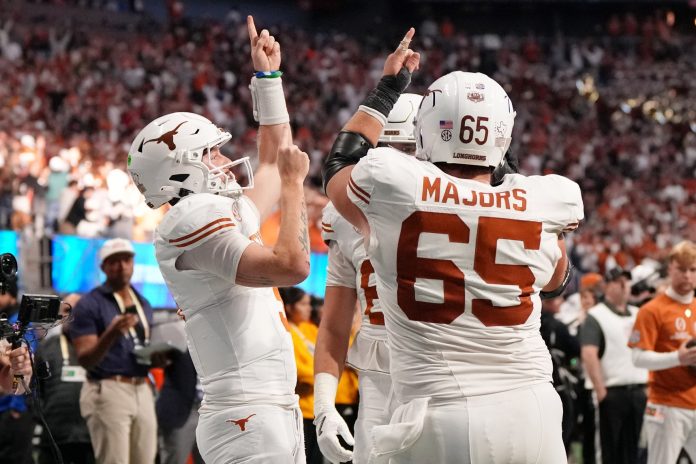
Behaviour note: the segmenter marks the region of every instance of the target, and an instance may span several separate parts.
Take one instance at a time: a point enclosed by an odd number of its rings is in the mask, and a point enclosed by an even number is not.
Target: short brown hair
[[[686,240],[681,242],[674,246],[670,252],[668,257],[670,262],[677,261],[681,265],[691,265],[696,262],[696,243]]]

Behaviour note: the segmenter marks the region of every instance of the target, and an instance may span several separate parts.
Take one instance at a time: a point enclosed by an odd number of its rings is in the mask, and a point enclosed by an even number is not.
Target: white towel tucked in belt
[[[375,426],[372,431],[372,444],[368,464],[388,464],[391,457],[409,449],[421,435],[427,408],[430,398],[418,398],[398,407],[394,412],[388,425]]]

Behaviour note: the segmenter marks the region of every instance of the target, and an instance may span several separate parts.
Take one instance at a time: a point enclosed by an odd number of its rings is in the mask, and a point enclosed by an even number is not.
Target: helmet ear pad
[[[416,157],[436,163],[441,162],[455,164],[497,167],[501,162],[510,144],[515,115],[511,102],[503,88],[491,78],[481,73],[468,73],[456,71],[439,78],[430,86],[421,103],[415,121]]]
[[[183,189],[193,193],[198,193],[202,191],[206,181],[206,177],[202,169],[196,169],[189,165],[181,165],[173,170],[169,178],[170,184],[172,187]]]

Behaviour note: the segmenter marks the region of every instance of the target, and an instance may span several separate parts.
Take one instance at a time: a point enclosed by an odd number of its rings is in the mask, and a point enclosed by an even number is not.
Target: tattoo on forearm
[[[300,217],[301,225],[301,232],[299,238],[302,247],[305,254],[309,255],[310,251],[308,236],[308,222],[306,210],[306,205],[303,199],[301,206],[301,213]]]

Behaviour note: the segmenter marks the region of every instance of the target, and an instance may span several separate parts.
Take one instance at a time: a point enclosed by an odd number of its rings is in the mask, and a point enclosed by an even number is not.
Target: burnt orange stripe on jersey
[[[229,225],[234,226],[235,224],[233,223],[231,218],[220,218],[216,220],[209,223],[195,231],[179,238],[169,240],[169,243],[175,243],[186,240],[202,232],[216,224],[225,222],[226,223],[232,223]]]
[[[360,193],[357,186],[356,186],[353,181],[351,177],[349,180],[349,187],[354,194],[364,202],[368,204],[369,204],[369,197],[367,197]]]
[[[222,229],[234,227],[234,224],[228,223],[223,223],[218,226],[214,228],[209,230],[203,234],[197,237],[190,241],[183,243],[177,244],[174,246],[181,247],[186,247],[201,240],[202,239]]]
[[[321,222],[322,227],[326,229],[331,229],[332,231],[332,227],[331,224],[325,223],[326,222]]]
[[[353,179],[352,176],[349,179],[349,180],[355,188],[356,189],[366,197],[369,199],[371,195],[366,191],[360,187],[358,185]]]

